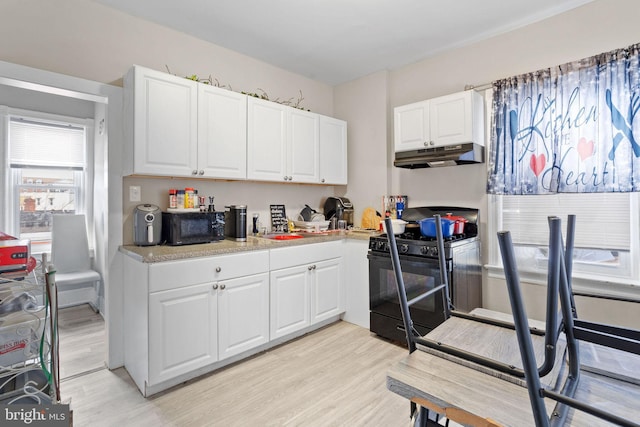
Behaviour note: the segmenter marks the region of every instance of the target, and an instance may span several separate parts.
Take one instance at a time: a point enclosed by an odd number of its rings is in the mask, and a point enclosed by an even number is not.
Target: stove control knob
[[[377,249],[382,250],[386,250],[386,243],[382,241],[378,242],[377,243]]]
[[[399,248],[399,252],[405,254],[409,251],[409,245],[407,244],[401,244]]]
[[[438,255],[438,251],[437,248],[433,247],[429,249],[429,255],[435,257],[439,256]]]
[[[420,247],[420,253],[423,255],[428,255],[429,249],[429,248],[425,246],[421,246],[423,247]]]

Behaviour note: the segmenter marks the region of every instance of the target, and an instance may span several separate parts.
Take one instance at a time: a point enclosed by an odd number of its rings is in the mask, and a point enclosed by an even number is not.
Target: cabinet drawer
[[[165,262],[149,265],[149,292],[173,289],[208,282],[213,282],[226,279],[268,272],[269,268],[269,256],[268,251],[251,251],[234,254]]]
[[[270,252],[270,270],[276,270],[333,258],[341,257],[343,249],[343,240],[290,247],[272,249]]]

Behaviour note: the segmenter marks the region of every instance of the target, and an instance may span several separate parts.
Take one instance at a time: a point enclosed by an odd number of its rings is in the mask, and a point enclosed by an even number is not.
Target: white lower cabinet
[[[342,266],[341,254],[343,242],[338,241],[311,245],[282,248],[271,250],[270,259],[271,269],[270,334],[272,339],[282,337],[343,313],[345,305]]]
[[[240,278],[192,286],[173,290],[151,293],[149,297],[149,383],[153,384],[162,382],[243,352],[269,341],[269,291],[268,274],[264,273]]]
[[[256,347],[269,341],[269,275],[266,273],[220,282],[218,292],[218,354],[220,361]]]
[[[271,287],[270,292],[271,296],[270,301],[270,334],[272,338],[278,338],[305,328],[310,325],[309,284],[311,274],[308,266],[303,265],[274,271],[270,272]]]
[[[222,361],[269,342],[269,253],[265,250],[147,264],[124,256],[125,302],[125,367],[142,393],[147,396],[215,368]]]
[[[345,300],[342,253],[345,243],[341,240],[265,250],[153,263],[145,263],[124,255],[124,281],[125,367],[143,395],[148,396],[212,370],[216,369],[323,325],[339,317],[345,311]]]
[[[327,319],[344,312],[345,307],[342,274],[342,258],[334,258],[334,259],[318,262],[313,265],[313,280],[311,284],[311,309],[312,323],[316,323]]]
[[[217,292],[212,289],[212,284],[208,283],[183,288],[152,293],[149,297],[149,383],[153,384],[162,382],[212,363],[218,361],[218,339]]]

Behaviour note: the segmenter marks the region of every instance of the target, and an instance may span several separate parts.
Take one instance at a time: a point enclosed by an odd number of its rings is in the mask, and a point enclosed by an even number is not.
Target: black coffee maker
[[[328,197],[324,205],[325,220],[330,220],[335,217],[337,221],[342,220],[346,220],[348,226],[353,226],[353,222],[354,212],[352,203],[345,197]]]
[[[226,206],[225,217],[225,236],[233,239],[237,241],[247,241],[247,205],[232,205],[230,206]]]

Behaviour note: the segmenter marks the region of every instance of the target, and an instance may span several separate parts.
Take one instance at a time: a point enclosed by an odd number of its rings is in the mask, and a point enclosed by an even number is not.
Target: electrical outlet
[[[129,189],[130,191],[129,198],[131,202],[140,202],[141,200],[141,187],[139,186],[130,186]]]

